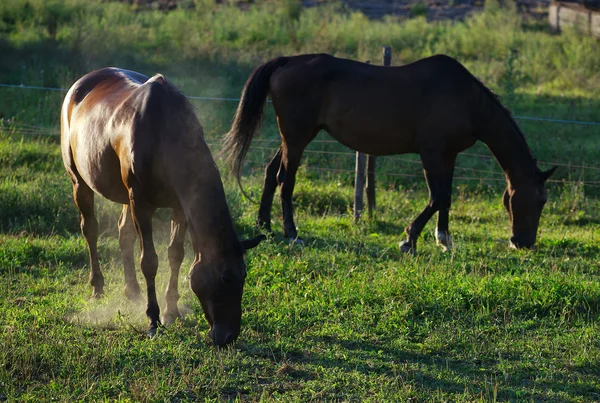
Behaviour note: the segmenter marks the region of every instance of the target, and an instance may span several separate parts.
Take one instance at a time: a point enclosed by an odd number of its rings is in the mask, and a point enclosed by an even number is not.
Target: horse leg
[[[134,256],[134,246],[136,235],[135,227],[133,221],[129,205],[124,205],[120,216],[118,225],[119,233],[119,242],[124,269],[125,287],[124,291],[126,296],[129,300],[137,300],[140,296],[140,287],[136,278]]]
[[[171,223],[171,229],[170,242],[168,248],[168,256],[171,273],[165,296],[166,298],[166,309],[163,318],[163,322],[167,325],[172,324],[176,319],[181,317],[177,305],[179,297],[178,288],[179,273],[180,267],[184,258],[184,243],[187,226],[187,222],[183,211],[179,209],[174,209],[172,214]]]
[[[132,215],[135,226],[140,239],[141,251],[141,269],[145,279],[147,288],[147,308],[146,313],[149,319],[149,327],[148,331],[149,335],[154,336],[160,323],[159,317],[160,313],[156,295],[155,280],[158,267],[158,258],[154,247],[152,231],[152,216],[155,209],[146,202],[143,196],[137,187],[130,187],[129,191],[130,203],[132,210]]]
[[[444,252],[448,251],[452,249],[452,238],[449,231],[449,212],[451,205],[451,200],[452,182],[456,156],[455,156],[446,162],[446,168],[444,174],[439,182],[440,188],[438,191],[439,204],[439,208],[436,232],[436,243],[441,246]]]
[[[265,174],[264,184],[257,222],[258,226],[269,232],[272,232],[271,227],[271,213],[274,194],[278,184],[277,176],[281,163],[281,147],[279,149],[273,158],[266,167]]]
[[[94,194],[90,187],[80,178],[73,179],[73,194],[75,203],[80,211],[81,219],[80,225],[82,233],[87,243],[90,257],[90,273],[89,280],[93,290],[92,297],[97,298],[102,296],[104,292],[104,278],[100,269],[97,249],[98,233],[98,224],[94,210]]]
[[[318,124],[318,110],[314,109],[314,105],[308,107],[302,110],[288,111],[279,111],[277,115],[282,144],[280,149],[281,153],[281,162],[279,170],[277,174],[277,180],[281,188],[280,192],[283,220],[283,229],[284,235],[290,242],[304,245],[304,241],[298,237],[297,230],[293,217],[293,212],[292,197],[295,184],[297,170],[301,160],[303,152],[306,147],[317,135],[319,131]]]
[[[296,174],[302,156],[303,148],[295,145],[292,149],[286,144],[283,149],[282,160],[282,165],[278,177],[281,184],[281,199],[283,219],[283,227],[284,235],[290,242],[304,245],[304,241],[298,237],[297,230],[294,222],[293,215],[292,196],[295,184]]]
[[[429,202],[413,222],[406,228],[407,240],[400,243],[400,251],[407,253],[416,254],[416,250],[417,240],[426,224],[436,211],[440,211],[443,207],[445,211],[442,215],[441,222],[438,222],[438,230],[441,234],[442,238],[447,235],[445,241],[448,245],[448,214],[450,203],[450,195],[455,156],[450,159],[445,159],[437,154],[421,154],[424,169],[424,173],[429,190]]]

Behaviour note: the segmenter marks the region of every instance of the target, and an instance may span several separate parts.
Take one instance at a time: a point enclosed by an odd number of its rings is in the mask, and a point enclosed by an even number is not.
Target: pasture
[[[456,249],[444,254],[435,244],[433,219],[422,233],[417,256],[406,256],[397,249],[407,223],[427,204],[427,191],[416,156],[385,157],[378,160],[378,208],[374,217],[352,224],[353,154],[322,133],[304,155],[294,196],[296,220],[307,247],[289,246],[282,236],[278,193],[273,214],[275,236],[248,253],[241,336],[231,348],[215,349],[207,336],[208,325],[186,279],[192,258],[189,239],[180,278],[180,310],[186,316],[151,339],[146,334],[145,305],[126,301],[117,234],[118,206],[97,198],[100,225],[99,258],[106,278],[106,297],[90,300],[88,256],[67,176],[62,165],[57,134],[62,91],[0,87],[0,401],[482,401],[594,402],[600,400],[600,177],[598,138],[600,126],[517,119],[542,169],[561,164],[548,186],[548,203],[543,211],[535,250],[508,249],[509,221],[501,202],[504,185],[502,171],[485,146],[479,143],[458,159],[449,224]],[[254,66],[280,54],[326,52],[359,60],[380,61],[381,44],[393,46],[393,64],[403,64],[438,52],[454,56],[502,97],[514,115],[600,122],[600,43],[576,31],[553,35],[542,22],[530,21],[489,1],[485,13],[462,22],[427,23],[424,19],[370,21],[360,14],[343,12],[338,8],[298,10],[291,1],[272,2],[245,11],[196,0],[194,10],[168,12],[135,12],[122,4],[78,1],[7,0],[0,5],[0,83],[65,88],[87,71],[110,64],[151,74],[161,71],[189,96],[238,98],[242,85]],[[242,181],[254,200],[260,197],[263,168],[278,146],[274,115],[269,109],[261,136],[253,144]],[[222,136],[229,128],[237,102],[193,99],[214,156],[218,156]],[[244,197],[219,160],[228,201],[239,236],[255,236],[257,205]],[[159,267],[157,289],[162,310],[168,273],[169,211],[159,210],[154,221]]]

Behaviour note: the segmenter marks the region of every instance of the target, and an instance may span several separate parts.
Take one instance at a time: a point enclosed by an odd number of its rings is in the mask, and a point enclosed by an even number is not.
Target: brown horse
[[[433,56],[402,67],[381,67],[321,54],[276,58],[257,67],[245,84],[231,130],[225,138],[232,165],[239,182],[241,166],[254,135],[261,124],[266,97],[270,94],[283,143],[267,167],[257,224],[270,231],[271,210],[274,192],[279,184],[281,191],[284,235],[293,241],[298,237],[292,214],[292,196],[296,173],[304,149],[322,128],[341,143],[355,150],[377,156],[417,152],[421,158],[430,194],[429,204],[406,229],[407,239],[399,245],[404,252],[415,253],[417,240],[424,226],[435,212],[439,212],[436,239],[446,249],[451,247],[448,225],[453,173],[457,154],[470,147],[478,140],[486,144],[495,156],[505,173],[508,185],[503,200],[511,221],[512,233],[510,240],[514,247],[531,247],[535,242],[540,215],[547,197],[544,184],[556,167],[544,172],[540,171],[522,133],[510,114],[497,97],[456,60],[442,55]]]
[[[147,285],[147,315],[149,319],[149,334],[154,335],[160,323],[155,284],[158,262],[152,236],[152,216],[157,207],[172,207],[171,236],[168,252],[171,274],[166,293],[166,311],[162,319],[168,324],[180,316],[177,304],[179,297],[177,288],[179,271],[184,255],[184,240],[186,229],[190,231],[195,258],[189,274],[190,287],[200,300],[205,316],[211,327],[210,336],[216,345],[224,345],[234,340],[240,332],[242,290],[246,275],[243,253],[258,244],[262,237],[240,243],[235,233],[219,173],[203,137],[203,132],[192,106],[182,94],[160,74],[150,78],[138,73],[115,68],[106,68],[86,74],[72,86],[64,99],[61,115],[61,147],[64,164],[73,184],[74,200],[81,214],[81,229],[89,248],[91,270],[90,279],[94,297],[104,293],[104,279],[99,266],[97,250],[98,226],[94,211],[94,192],[123,206],[119,226],[119,239],[124,267],[126,296],[137,299],[140,291],[135,272],[133,250],[136,231],[141,243],[141,269]]]

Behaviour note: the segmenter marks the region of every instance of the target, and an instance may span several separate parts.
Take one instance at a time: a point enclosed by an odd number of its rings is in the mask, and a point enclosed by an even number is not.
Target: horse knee
[[[135,242],[136,236],[136,235],[135,231],[130,231],[123,229],[119,228],[119,244],[121,248],[122,249],[132,247]]]
[[[158,268],[158,259],[157,255],[154,251],[150,252],[146,251],[142,254],[141,261],[141,266],[142,272],[146,279],[151,278],[153,279],[156,275]]]
[[[88,239],[92,237],[96,237],[98,232],[98,225],[95,219],[86,218],[82,218],[81,221],[80,225],[81,231],[85,238]]]
[[[429,206],[431,208],[435,211],[439,211],[443,209],[449,209],[450,207],[450,199],[446,197],[436,197],[430,199]]]
[[[265,174],[266,178],[271,178],[277,175],[279,167],[279,165],[277,164],[269,163],[266,168],[265,170]]]
[[[285,179],[285,171],[282,169],[280,169],[277,174],[277,182],[279,186],[283,186]]]
[[[439,211],[442,205],[441,201],[438,199],[431,199],[429,203],[429,207],[431,208],[435,211]]]
[[[168,258],[170,263],[176,265],[181,265],[182,262],[184,258],[184,251],[183,244],[179,245],[170,245],[168,249]]]

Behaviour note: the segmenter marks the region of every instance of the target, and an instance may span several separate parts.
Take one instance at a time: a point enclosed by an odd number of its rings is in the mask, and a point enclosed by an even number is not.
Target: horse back
[[[132,172],[137,172],[139,182],[153,183],[149,193],[160,187],[160,182],[151,177],[160,171],[155,168],[155,156],[160,144],[160,135],[165,115],[165,97],[169,92],[168,84],[162,76],[158,75],[149,79],[142,74],[114,68],[106,68],[88,74],[76,82],[68,93],[63,104],[61,119],[61,144],[63,160],[70,175],[75,180],[82,180],[97,193],[113,201],[125,204],[129,202],[128,189],[128,181]]]
[[[430,57],[408,65],[396,67],[382,67],[326,55],[306,55],[303,59],[294,57],[271,77],[271,96],[278,117],[286,126],[324,129],[337,140],[351,148],[376,155],[416,152],[430,142],[429,133],[435,133],[436,141],[454,143],[458,135],[467,136],[473,131],[471,113],[476,86],[470,73],[458,62],[450,57],[439,55]],[[463,143],[470,146],[472,137]]]

